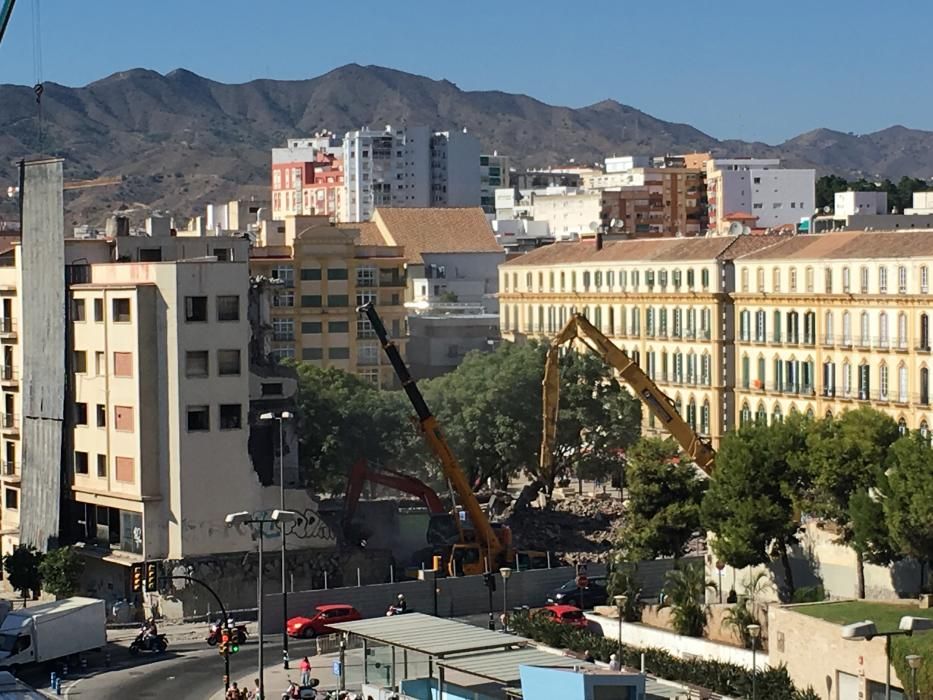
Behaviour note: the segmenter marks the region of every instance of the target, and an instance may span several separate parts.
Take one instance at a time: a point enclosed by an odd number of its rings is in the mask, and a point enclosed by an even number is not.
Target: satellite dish
[[[594,221],[589,223],[589,230],[594,231],[598,231],[599,227],[599,223]]]
[[[624,225],[624,221],[620,219],[616,218],[612,218],[614,219],[611,219],[610,226],[613,228],[620,228]]]
[[[742,235],[750,235],[751,233],[751,228],[746,225],[742,227]]]
[[[828,214],[831,210],[831,207],[827,205],[823,207],[823,212]]]
[[[730,236],[737,236],[742,234],[743,228],[742,224],[738,222],[732,222],[729,227],[728,232]]]

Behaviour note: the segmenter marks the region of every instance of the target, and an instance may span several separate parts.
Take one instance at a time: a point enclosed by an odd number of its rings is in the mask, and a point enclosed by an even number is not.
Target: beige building
[[[549,245],[500,265],[500,317],[503,338],[511,340],[555,335],[575,312],[583,313],[646,371],[672,400],[678,411],[695,430],[716,442],[733,423],[734,409],[732,399],[734,368],[731,358],[732,312],[730,294],[733,290],[732,261],[735,257],[774,242],[768,238],[652,239],[605,242],[600,239]],[[645,412],[646,430],[661,432],[649,412]]]
[[[292,216],[264,227],[258,245],[250,250],[250,270],[253,275],[261,275],[279,282],[272,310],[272,355],[279,358],[294,358],[351,372],[381,387],[395,386],[396,379],[368,321],[359,317],[356,307],[371,301],[375,303],[391,336],[399,342],[403,352],[406,330],[403,304],[407,280],[402,246],[387,243],[373,222],[333,225],[326,217]]]
[[[789,237],[774,245],[735,260],[738,287],[734,295],[737,333],[735,351],[739,368],[735,393],[741,422],[779,420],[794,411],[821,416],[865,404],[888,413],[905,429],[928,431],[933,418],[930,405],[930,270],[933,265],[933,230],[878,232],[845,232]]]

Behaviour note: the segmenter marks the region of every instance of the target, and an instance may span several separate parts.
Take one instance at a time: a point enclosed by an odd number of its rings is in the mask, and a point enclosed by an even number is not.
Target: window
[[[210,418],[209,407],[205,405],[196,405],[194,406],[189,406],[187,410],[187,429],[192,432],[197,431],[210,431]]]
[[[186,322],[207,322],[207,296],[185,296],[185,316]]]
[[[295,295],[293,290],[283,289],[276,289],[272,301],[273,307],[280,308],[290,308],[294,307]]]
[[[887,268],[884,266],[880,266],[878,271],[879,293],[887,293]]]
[[[589,289],[590,285],[591,275],[589,271],[584,271],[582,276],[582,280],[583,288],[585,291]]]
[[[645,273],[645,283],[648,288],[653,288],[655,281],[655,274],[653,270],[647,270]]]
[[[133,354],[129,352],[113,352],[114,376],[119,377],[133,377]]]
[[[319,281],[322,279],[321,268],[301,268],[300,273],[300,279],[303,281]],[[293,273],[292,268],[285,268],[289,273],[289,277],[291,277]],[[507,287],[507,275],[506,277],[506,289]],[[273,271],[273,276],[275,276],[275,271]]]
[[[842,271],[842,284],[844,293],[848,293],[850,290],[850,270],[848,267],[844,267]]]
[[[86,373],[87,367],[86,351],[79,351],[77,350],[73,352],[73,357],[74,373]]]
[[[751,410],[748,403],[743,403],[740,414],[740,426],[748,426],[751,422]]]
[[[94,322],[103,322],[104,318],[104,306],[103,299],[97,298],[93,300],[94,316]]]
[[[796,292],[797,288],[797,272],[796,268],[790,268],[789,275],[789,291]]]
[[[327,273],[327,278],[332,281],[339,280],[348,280],[348,270],[344,267],[339,268],[328,268]]]
[[[842,317],[842,344],[849,346],[852,344],[851,336],[851,316],[849,312],[845,311]]]
[[[682,333],[682,310],[679,308],[675,308],[673,311],[673,324],[672,333],[673,337],[681,337]]]
[[[95,351],[95,369],[96,375],[101,376],[105,375],[107,370],[106,365],[105,353],[102,351]]]
[[[881,364],[879,370],[879,396],[880,400],[887,400],[889,397],[889,385],[888,368],[885,364]]]
[[[709,355],[704,353],[704,354],[701,358],[700,383],[707,386],[710,385],[711,375],[710,368],[711,364]]]
[[[835,396],[835,363],[830,360],[828,360],[823,363],[823,372],[822,395],[825,397],[831,397]]]
[[[668,274],[666,270],[659,270],[658,275],[659,286],[662,288],[666,288],[668,281]]]
[[[814,292],[814,271],[812,267],[807,267],[805,270],[805,283],[807,292]]]
[[[824,344],[829,345],[833,345],[833,314],[831,311],[827,311],[824,316]]]
[[[747,355],[742,358],[741,368],[742,366],[742,375],[741,379],[743,388],[748,389],[750,386],[751,380],[750,373],[750,359]]]
[[[705,268],[701,270],[701,285],[704,289],[709,287],[710,281],[709,269]]]
[[[221,349],[217,351],[218,369],[218,374],[221,376],[239,375],[241,371],[240,349]]]
[[[882,311],[879,315],[879,346],[883,348],[887,348],[889,344],[889,338],[888,317],[886,312]]]
[[[860,291],[864,294],[868,293],[869,287],[869,270],[867,266],[862,266],[860,269]]]
[[[72,320],[76,322],[83,322],[86,320],[85,311],[85,299],[73,299],[72,306]]]
[[[781,342],[782,316],[782,312],[776,309],[773,313],[773,336],[772,340],[777,343]]]
[[[294,286],[294,268],[290,265],[279,265],[271,269],[271,278],[280,280],[286,287],[290,287]],[[320,274],[319,269],[317,274]]]
[[[825,293],[829,294],[833,293],[833,269],[827,266],[824,270],[824,288]]]
[[[902,311],[898,316],[898,324],[897,322],[898,334],[897,345],[899,349],[907,349],[907,315]]]
[[[87,403],[81,402],[76,402],[74,405],[74,425],[87,425],[88,419]]]
[[[701,408],[700,419],[700,432],[703,434],[709,434],[710,430],[710,406],[708,400],[705,400]]]
[[[870,338],[869,315],[867,312],[862,312],[860,318],[860,345],[863,347],[870,347]]]
[[[75,451],[74,456],[74,469],[76,474],[87,475],[89,471],[88,453],[81,451]]]
[[[216,300],[217,308],[217,321],[238,321],[240,317],[239,300],[239,295],[218,295]]]
[[[901,364],[898,368],[898,390],[897,401],[905,404],[908,400],[908,371],[905,365]]]
[[[107,456],[98,454],[96,458],[96,469],[97,477],[102,478],[107,478]]]
[[[283,382],[263,382],[261,385],[261,396],[275,396],[283,394]]]
[[[810,345],[815,344],[816,332],[816,317],[815,312],[809,311],[804,313],[804,343]]]
[[[923,312],[920,317],[920,329],[919,350],[930,351],[929,334],[929,315]]]
[[[116,457],[115,462],[115,477],[117,481],[128,483],[135,483],[135,463],[133,458],[129,457]]]
[[[748,341],[750,337],[750,313],[747,309],[740,312],[740,340],[744,341]]]
[[[106,418],[107,412],[105,404],[96,404],[96,421],[97,427],[106,427]]]
[[[329,321],[328,324],[328,333],[349,333],[349,323],[346,321]]]
[[[847,397],[851,396],[852,388],[851,365],[845,360],[842,370],[842,384],[843,396]]]
[[[6,509],[14,510],[18,510],[18,491],[15,489],[7,488],[5,491],[4,504]]]
[[[755,340],[758,342],[766,342],[766,313],[763,309],[756,312],[755,333]]]
[[[858,398],[861,400],[868,400],[870,392],[870,366],[867,364],[861,364],[858,369]]]
[[[899,293],[903,294],[907,292],[907,267],[902,265],[898,267],[898,289]]]
[[[756,286],[758,292],[765,292],[765,272],[763,268],[758,268],[756,272]]]
[[[749,288],[749,270],[746,268],[742,270],[741,277],[741,288],[743,292],[747,292]]]
[[[686,275],[687,287],[692,289],[695,285],[695,273],[693,269],[688,269]]]
[[[758,425],[767,425],[767,417],[768,419],[766,408],[763,403],[759,403],[756,411],[755,422]]]
[[[780,268],[775,267],[772,271],[772,292],[777,293],[781,291],[781,272]]]
[[[794,311],[787,313],[787,342],[796,344],[799,343],[799,319],[798,312]]]
[[[920,404],[927,405],[930,403],[929,396],[929,369],[926,367],[922,367],[920,371]]]
[[[349,359],[350,355],[349,348],[347,347],[332,347],[328,349],[328,359],[332,359],[343,360]]]
[[[928,267],[924,265],[920,269],[920,289],[921,293],[927,293],[929,288],[929,282]]]
[[[302,348],[302,360],[319,360],[323,359],[323,348],[315,348]]]
[[[646,309],[646,336],[653,337],[655,333],[654,322],[654,310],[651,306]]]
[[[273,318],[273,341],[290,341],[294,340],[294,320],[285,318]]]
[[[114,406],[114,428],[119,431],[126,432],[133,432],[135,427],[134,416],[134,411],[133,407],[127,406]]]
[[[131,321],[130,298],[116,298],[112,300],[112,318],[113,322],[128,323]]]
[[[186,351],[186,377],[207,377],[209,374],[209,355],[208,351]]]
[[[349,299],[348,295],[334,294],[336,295],[328,295],[327,300],[327,306],[332,308],[337,307],[345,307],[349,306]]]
[[[778,424],[783,422],[783,417],[782,410],[779,404],[776,403],[773,410],[772,415],[772,424]]]
[[[241,429],[242,413],[241,404],[220,404],[220,430],[236,430]]]
[[[322,307],[322,295],[301,295],[301,306],[305,308],[318,308]]]
[[[676,288],[680,288],[682,281],[682,274],[680,270],[674,270],[672,273],[672,285]]]

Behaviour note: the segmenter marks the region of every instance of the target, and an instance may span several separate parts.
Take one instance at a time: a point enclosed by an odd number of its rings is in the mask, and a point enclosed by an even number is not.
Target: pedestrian
[[[260,683],[257,677],[254,681],[254,689],[250,691],[247,695],[247,700],[261,700],[260,687]]]
[[[233,682],[231,686],[228,689],[224,700],[241,700],[241,696],[240,691],[236,682]]]
[[[585,650],[583,656],[583,660],[588,663],[593,663],[595,662],[595,658],[592,653],[588,650]]]
[[[610,656],[609,670],[617,672],[621,670],[621,666],[616,654],[612,653]]]
[[[304,687],[310,685],[311,681],[311,663],[306,655],[301,661],[299,665],[300,675],[300,685]]]

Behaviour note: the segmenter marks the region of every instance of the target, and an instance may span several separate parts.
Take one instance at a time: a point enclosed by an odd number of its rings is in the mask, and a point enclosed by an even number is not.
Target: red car
[[[588,622],[582,610],[572,605],[552,604],[542,608],[537,611],[537,615],[541,616],[554,622],[560,624],[583,628],[587,628]]]
[[[336,631],[329,627],[330,623],[348,622],[362,619],[361,614],[351,606],[340,604],[318,605],[310,617],[298,616],[288,619],[286,632],[290,637],[312,638],[318,635],[332,633]]]

